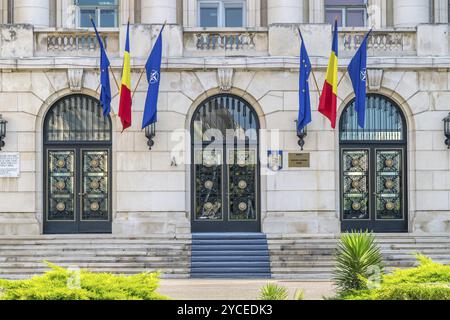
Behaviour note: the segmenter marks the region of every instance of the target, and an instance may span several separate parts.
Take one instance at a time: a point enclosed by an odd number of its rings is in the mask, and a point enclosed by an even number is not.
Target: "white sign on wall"
[[[0,152],[0,178],[18,178],[20,174],[20,154],[18,153],[10,153]]]

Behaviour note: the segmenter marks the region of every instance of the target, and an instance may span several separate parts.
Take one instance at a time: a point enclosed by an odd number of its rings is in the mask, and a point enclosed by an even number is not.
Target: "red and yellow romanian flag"
[[[335,23],[331,56],[329,61],[326,78],[323,89],[319,104],[319,112],[326,116],[331,122],[333,130],[336,126],[337,95],[338,81],[338,26],[336,21]]]
[[[131,77],[131,59],[130,54],[129,31],[129,24],[128,22],[127,29],[126,44],[125,49],[123,67],[122,80],[120,93],[119,114],[123,127],[123,131],[131,126],[132,122],[132,100]]]

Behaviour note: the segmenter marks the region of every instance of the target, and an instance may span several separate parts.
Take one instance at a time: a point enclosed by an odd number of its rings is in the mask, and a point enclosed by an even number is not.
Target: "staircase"
[[[257,278],[268,278],[302,280],[331,280],[334,264],[334,252],[339,237],[331,235],[267,235],[256,233],[226,233],[224,234],[194,234],[181,236],[156,235],[143,237],[125,237],[110,235],[47,235],[23,237],[0,237],[0,278],[13,279],[27,278],[50,270],[43,261],[47,261],[61,266],[85,268],[95,272],[107,272],[125,274],[133,274],[143,272],[162,271],[162,278],[223,278],[227,279],[240,278],[248,279]],[[378,234],[377,237],[388,271],[396,267],[413,267],[416,263],[413,253],[418,252],[428,256],[437,262],[450,264],[450,236],[418,236],[406,234]]]
[[[189,278],[190,243],[191,245],[190,234],[183,237],[172,237],[164,235],[159,235],[147,237],[121,237],[109,235],[87,235],[67,235],[48,236],[44,235],[32,237],[0,237],[0,278],[9,279],[27,278],[37,274],[41,274],[50,269],[42,261],[48,261],[60,266],[86,268],[95,272],[107,272],[125,274],[132,274],[146,272],[162,271],[162,278]]]
[[[192,234],[192,241],[191,266],[191,278],[218,278],[233,279],[237,278],[256,279],[271,278],[270,264],[270,260],[266,236],[261,233],[207,233],[205,234]]]
[[[334,267],[334,253],[339,237],[328,235],[305,236],[297,235],[280,235],[278,236],[268,236],[268,241],[270,254],[272,277],[279,279],[316,280],[330,280],[332,277],[332,271]],[[433,259],[434,261],[445,264],[450,264],[450,236],[417,236],[406,234],[377,234],[377,241],[380,246],[384,261],[387,271],[392,271],[393,268],[401,268],[412,267],[416,265],[416,260],[413,253],[421,253]]]

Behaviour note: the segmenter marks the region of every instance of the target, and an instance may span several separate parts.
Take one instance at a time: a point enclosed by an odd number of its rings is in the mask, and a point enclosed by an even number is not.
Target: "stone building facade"
[[[49,112],[70,97],[83,97],[74,107],[93,112],[83,105],[88,97],[99,99],[99,53],[93,30],[83,26],[83,4],[93,2],[64,0],[4,1],[0,1],[0,115],[8,122],[5,143],[0,154],[19,161],[19,172],[13,177],[0,177],[0,235],[34,235],[58,232],[58,226],[46,229],[50,210],[72,211],[74,227],[61,228],[59,233],[104,231],[119,235],[172,234],[190,234],[196,224],[195,213],[210,204],[203,196],[196,194],[198,169],[191,164],[197,146],[191,139],[193,118],[206,101],[220,101],[221,97],[240,103],[254,113],[260,129],[255,148],[259,164],[250,168],[255,174],[249,182],[253,187],[250,202],[235,203],[224,186],[216,197],[222,216],[238,210],[247,212],[250,204],[255,211],[255,222],[249,230],[273,234],[334,234],[343,231],[345,202],[353,196],[346,191],[347,172],[346,164],[355,160],[366,163],[358,173],[364,178],[363,202],[350,204],[350,218],[360,229],[380,225],[379,232],[408,232],[418,234],[445,234],[450,232],[450,152],[444,142],[443,120],[450,112],[450,61],[449,2],[441,0],[369,0],[357,8],[346,7],[346,1],[277,0],[213,1],[203,7],[203,0],[114,0],[104,13],[94,5],[93,14],[100,19],[100,32],[105,41],[115,79],[120,82],[127,19],[131,25],[132,87],[137,86],[133,101],[133,126],[122,133],[118,110],[118,92],[111,74],[113,97],[109,139],[101,146],[56,138],[49,143]],[[376,103],[386,103],[399,118],[394,131],[402,137],[391,139],[374,123],[374,130],[381,130],[375,141],[342,142],[342,131],[347,127],[340,121],[354,97],[349,77],[343,74],[369,25],[375,27],[369,44],[368,91]],[[330,49],[333,28],[326,19],[337,11],[343,25],[339,32],[339,74],[343,78],[338,91],[338,126],[334,131],[317,109],[319,93],[311,80],[313,120],[309,126],[303,152],[299,148],[295,122],[298,113],[299,41],[298,26],[302,32],[320,90],[324,80]],[[152,46],[165,21],[164,43],[158,118],[153,148],[149,150],[147,137],[140,127],[148,84],[142,71]],[[85,201],[85,150],[107,151],[104,203],[110,230],[81,227],[79,218],[99,210],[95,203]],[[49,194],[53,188],[52,153],[63,150],[73,162],[68,174],[73,188],[69,193],[72,209],[65,202],[65,208]],[[386,227],[375,218],[387,206],[399,211],[397,218],[387,215],[387,220],[403,220],[400,229]],[[385,182],[378,157],[397,161],[398,177]],[[393,201],[380,205],[388,181],[399,185]],[[363,8],[364,26],[352,26],[351,11]],[[268,150],[277,155],[282,152],[282,169],[274,172]],[[242,231],[239,216],[234,223],[210,231]],[[234,176],[229,166],[221,171],[229,184]],[[217,27],[201,27],[218,14]],[[308,158],[310,162],[296,167],[295,158]],[[243,18],[236,18],[236,11],[225,11],[230,2]],[[227,18],[243,26],[226,27]],[[114,25],[102,27],[102,19]],[[373,224],[356,223],[369,219]],[[199,209],[195,199],[203,199]]]

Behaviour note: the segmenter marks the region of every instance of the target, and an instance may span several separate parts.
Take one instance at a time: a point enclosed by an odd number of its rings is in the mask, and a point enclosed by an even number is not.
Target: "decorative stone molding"
[[[233,81],[234,69],[232,68],[219,68],[217,73],[218,77],[218,81],[220,90],[223,91],[227,91],[231,90]]]
[[[72,69],[68,69],[67,74],[68,72],[68,79],[69,87],[72,92],[80,92],[82,88],[84,70],[80,68],[74,68]]]
[[[375,91],[379,91],[381,88],[382,81],[383,75],[383,69],[369,69],[367,70],[368,76],[368,85],[370,90]]]

